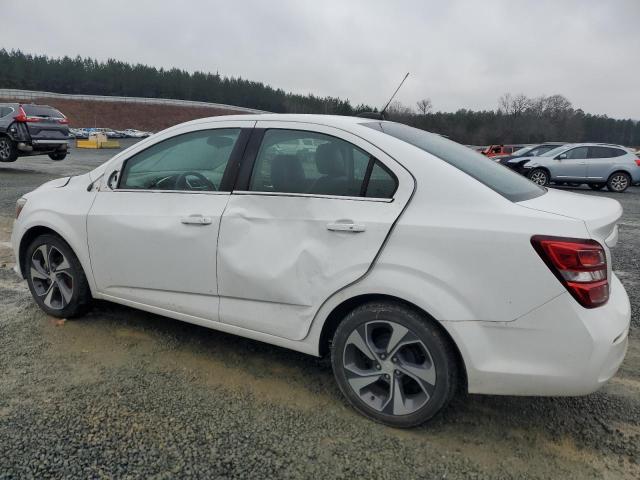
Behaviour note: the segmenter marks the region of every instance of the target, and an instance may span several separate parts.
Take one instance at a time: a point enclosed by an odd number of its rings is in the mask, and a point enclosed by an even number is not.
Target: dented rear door
[[[220,319],[229,324],[297,341],[305,337],[315,314],[324,301],[337,291],[361,278],[368,271],[382,247],[396,220],[411,197],[414,187],[413,177],[400,165],[380,150],[358,137],[331,127],[284,122],[261,121],[256,126],[257,131],[275,129],[306,130],[337,137],[354,145],[384,164],[397,177],[398,185],[392,198],[374,198],[282,192],[251,191],[250,181],[240,190],[233,191],[221,222],[218,249],[218,283],[220,299]],[[313,141],[278,145],[276,154],[297,155],[305,159],[305,170],[314,160]]]

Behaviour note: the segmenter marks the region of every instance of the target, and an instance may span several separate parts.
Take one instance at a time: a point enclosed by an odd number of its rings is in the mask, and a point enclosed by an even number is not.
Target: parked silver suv
[[[528,162],[523,163],[524,158],[515,159],[522,168],[521,172],[538,185],[546,186],[550,183],[585,183],[595,190],[600,190],[606,186],[612,192],[623,192],[631,185],[640,181],[640,158],[630,150],[620,145],[593,143],[581,143],[561,146],[536,157],[531,157]]]

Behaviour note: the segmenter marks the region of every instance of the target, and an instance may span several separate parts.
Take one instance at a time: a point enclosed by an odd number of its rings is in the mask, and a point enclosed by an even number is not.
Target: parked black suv
[[[9,103],[11,104],[0,104],[0,162],[12,162],[21,156],[48,154],[52,160],[62,160],[66,157],[67,153],[69,135],[68,120],[63,114],[54,108],[44,105]]]

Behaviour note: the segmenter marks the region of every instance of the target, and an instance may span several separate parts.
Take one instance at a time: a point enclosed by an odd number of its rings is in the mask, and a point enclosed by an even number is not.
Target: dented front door
[[[305,337],[315,314],[324,301],[337,291],[362,277],[375,259],[394,223],[411,196],[413,189],[413,179],[407,171],[382,152],[356,137],[329,127],[313,126],[317,131],[341,137],[363,149],[384,163],[398,177],[398,187],[392,199],[347,198],[302,194],[235,191],[231,196],[221,222],[218,249],[218,284],[220,299],[220,319],[229,324],[298,341]],[[265,122],[258,122],[257,128],[302,128],[299,123],[289,125],[284,122]]]

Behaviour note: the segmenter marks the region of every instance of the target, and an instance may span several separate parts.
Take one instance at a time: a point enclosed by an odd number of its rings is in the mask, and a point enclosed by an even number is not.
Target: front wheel
[[[58,152],[53,152],[48,154],[49,158],[52,160],[56,161],[60,161],[65,159],[67,155],[67,151],[61,151],[63,152],[56,151]]]
[[[349,402],[355,409],[369,418],[389,426],[405,428],[419,425],[430,419],[445,407],[454,395],[458,380],[457,361],[447,337],[428,319],[411,309],[397,303],[377,302],[363,305],[352,311],[339,326],[334,335],[331,352],[332,367],[338,386]]]
[[[18,157],[18,152],[15,143],[10,139],[6,137],[0,137],[0,162],[14,162]]]
[[[90,289],[80,262],[67,243],[55,235],[46,234],[38,237],[27,248],[24,264],[24,271],[32,296],[41,309],[51,316],[65,318],[80,316],[86,311],[91,299]]]
[[[540,168],[536,168],[529,173],[528,177],[531,181],[540,186],[547,186],[550,181],[549,175],[546,170]]]
[[[625,172],[614,172],[609,178],[607,182],[607,187],[609,191],[617,193],[621,193],[625,191],[629,187],[631,183],[631,179],[629,175]]]

